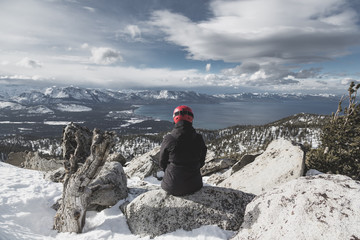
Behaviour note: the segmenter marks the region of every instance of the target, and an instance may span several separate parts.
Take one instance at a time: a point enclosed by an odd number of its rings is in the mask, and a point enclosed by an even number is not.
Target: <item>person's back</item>
[[[204,165],[207,149],[201,135],[196,132],[192,125],[193,114],[191,109],[186,106],[180,106],[174,109],[174,118],[175,126],[171,133],[166,136],[161,146],[160,155],[160,165],[165,172],[161,186],[164,190],[173,195],[178,196],[190,194],[196,192],[203,186],[202,179],[200,172],[200,168]]]

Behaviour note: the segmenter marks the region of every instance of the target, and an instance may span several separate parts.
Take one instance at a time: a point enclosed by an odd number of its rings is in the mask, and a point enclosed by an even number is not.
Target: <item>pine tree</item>
[[[332,116],[329,122],[324,126],[322,135],[321,136],[321,144],[319,148],[310,151],[307,157],[307,167],[316,169],[323,172],[346,175],[356,180],[360,180],[360,105],[356,101],[357,92],[360,87],[360,84],[355,85],[352,81],[348,90],[348,95],[342,97],[339,103],[337,111]],[[345,100],[349,101],[348,106],[343,109],[343,104]]]

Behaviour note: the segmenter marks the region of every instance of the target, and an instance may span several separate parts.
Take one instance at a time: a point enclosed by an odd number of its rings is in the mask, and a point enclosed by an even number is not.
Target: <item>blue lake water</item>
[[[322,101],[317,102],[311,101],[293,101],[275,102],[231,102],[216,104],[181,104],[190,106],[193,110],[195,116],[193,124],[195,128],[218,129],[236,125],[260,125],[268,123],[299,113],[309,113],[329,115],[337,110],[337,102],[333,101],[326,102]],[[144,105],[135,110],[136,114],[150,117],[162,120],[172,121],[172,113],[177,104],[166,104],[164,105]]]

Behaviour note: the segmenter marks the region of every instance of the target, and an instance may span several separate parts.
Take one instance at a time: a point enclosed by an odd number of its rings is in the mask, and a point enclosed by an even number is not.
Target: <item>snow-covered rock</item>
[[[264,153],[259,156],[252,162],[233,174],[218,185],[221,187],[231,188],[255,194],[257,195],[269,190],[279,185],[302,176],[304,171],[304,153],[300,146],[293,145],[290,141],[283,139],[279,139],[271,142]]]
[[[239,228],[242,222],[246,205],[254,198],[254,195],[231,189],[206,186],[194,194],[181,197],[176,197],[168,194],[163,190],[155,190],[147,192],[139,196],[126,206],[125,213],[129,227],[133,234],[144,236],[150,235],[150,237],[158,236],[179,229],[183,229],[188,231],[206,225],[216,225],[223,229],[235,231]]]
[[[151,175],[155,175],[156,172],[160,170],[160,168],[158,164],[159,160],[160,147],[155,147],[155,148],[148,152],[140,156],[136,157],[132,160],[129,163],[124,169],[125,172],[129,178],[134,177],[138,177],[142,179]]]
[[[232,240],[255,240],[260,239],[265,240],[288,239],[304,240],[319,239],[360,239],[360,182],[342,175],[333,175],[324,174],[316,176],[303,177],[289,182],[273,190],[258,196],[251,203],[247,205],[244,221],[239,232]]]

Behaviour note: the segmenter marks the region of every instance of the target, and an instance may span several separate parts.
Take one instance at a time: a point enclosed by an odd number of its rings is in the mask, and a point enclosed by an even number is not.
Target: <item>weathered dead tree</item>
[[[64,131],[63,144],[63,153],[65,160],[65,168],[67,172],[65,179],[63,188],[62,203],[56,214],[54,221],[54,229],[60,232],[70,232],[81,233],[85,223],[86,212],[87,208],[90,203],[90,199],[93,194],[106,188],[109,188],[109,184],[91,184],[100,172],[106,161],[108,155],[114,143],[114,134],[109,132],[104,133],[96,129],[92,133],[84,128],[71,124],[66,127]],[[90,142],[92,147],[86,147]],[[89,142],[89,140],[92,134],[92,138]]]
[[[88,128],[84,127],[71,123],[66,126],[63,131],[62,144],[63,156],[64,162],[64,166],[65,170],[69,173],[68,178],[72,174],[76,172],[80,165],[84,163],[86,159],[90,154],[90,147],[92,143],[92,132]]]

